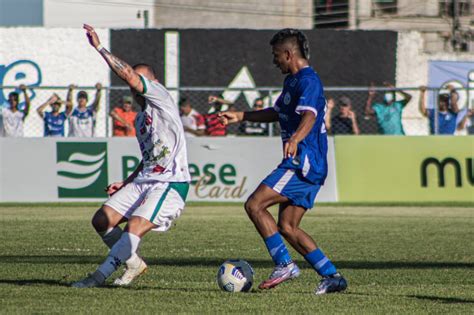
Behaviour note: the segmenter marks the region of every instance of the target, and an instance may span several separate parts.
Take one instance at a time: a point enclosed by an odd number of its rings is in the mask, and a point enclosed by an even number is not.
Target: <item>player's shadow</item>
[[[470,262],[443,262],[435,261],[437,262],[423,261],[357,261],[334,261],[336,266],[341,269],[369,269],[367,270],[376,269],[431,269],[435,268],[450,269],[467,269],[474,268],[474,263]]]
[[[29,286],[38,285],[59,286],[68,286],[68,284],[62,281],[58,280],[38,279],[30,279],[14,280],[0,279],[0,284],[8,284],[20,286]]]
[[[440,297],[436,296],[420,295],[407,295],[407,297],[419,299],[424,300],[430,300],[430,301],[442,303],[447,304],[474,304],[474,300],[470,299],[466,299],[453,297]]]
[[[411,261],[337,261],[333,261],[337,267],[341,269],[366,269],[370,270],[397,269],[431,269],[435,268],[446,269],[469,269],[474,268],[474,263],[470,262]],[[76,255],[6,255],[0,256],[0,263],[18,263],[41,264],[74,264],[78,265],[85,264],[99,264],[104,260],[105,256],[90,255],[92,256]],[[219,266],[226,259],[217,257],[151,257],[143,256],[148,265],[183,267],[212,267]],[[273,263],[270,258],[246,258],[253,267],[258,268],[273,268]],[[311,268],[307,263],[301,260],[296,261],[302,269]]]

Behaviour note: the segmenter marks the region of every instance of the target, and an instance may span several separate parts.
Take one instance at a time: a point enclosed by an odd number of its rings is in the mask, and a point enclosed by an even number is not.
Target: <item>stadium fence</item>
[[[325,87],[325,95],[327,99],[333,98],[337,104],[333,111],[333,116],[338,114],[338,101],[343,95],[351,100],[352,108],[356,115],[361,134],[369,135],[380,134],[376,117],[364,114],[369,90],[373,89],[377,92],[373,102],[378,103],[382,102],[384,91],[398,91],[402,90],[412,95],[412,99],[403,111],[402,120],[406,135],[430,135],[428,119],[421,115],[419,109],[419,97],[420,93],[418,87],[411,87],[391,89],[384,87]],[[271,106],[281,93],[281,87],[265,87],[249,89],[235,89],[223,87],[183,87],[169,90],[175,99],[187,98],[195,109],[202,114],[210,113],[212,107],[208,102],[208,96],[213,95],[221,95],[234,102],[233,109],[238,110],[251,110],[254,100],[259,97],[263,98],[265,107]],[[43,137],[43,122],[36,110],[42,104],[55,92],[62,100],[66,100],[68,86],[41,86],[28,89],[31,100],[31,106],[29,115],[25,120],[24,132],[26,137]],[[109,114],[112,109],[122,104],[123,97],[131,95],[129,87],[103,87],[101,96],[100,107],[96,118],[95,137],[110,137],[112,133],[112,121]],[[459,96],[459,108],[474,108],[474,88],[460,88],[456,90]],[[427,88],[426,108],[433,108],[437,114],[438,109],[436,96],[441,93],[448,93],[447,89],[433,88]],[[10,92],[17,91],[20,95],[20,107],[24,106],[24,98],[16,86],[0,86],[3,96],[3,106],[8,106],[6,101]],[[95,88],[88,86],[75,88],[73,98],[73,105],[77,106],[76,97],[78,91],[83,90],[87,92],[89,97],[88,104],[91,104],[95,96]],[[231,136],[241,136],[245,135],[242,129],[237,126],[230,126],[227,133]],[[270,124],[268,136],[279,136],[278,124]],[[438,122],[435,118],[435,134],[438,134]],[[460,130],[456,134],[467,134],[467,130]],[[134,110],[139,111],[139,106],[134,103]],[[400,93],[396,93],[397,101],[401,99]]]

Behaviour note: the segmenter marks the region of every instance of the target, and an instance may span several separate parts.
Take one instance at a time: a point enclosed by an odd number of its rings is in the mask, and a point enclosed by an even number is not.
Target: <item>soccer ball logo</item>
[[[225,291],[230,292],[247,292],[252,288],[254,272],[250,264],[243,260],[228,260],[222,264],[219,268],[217,275],[217,282],[220,288]]]

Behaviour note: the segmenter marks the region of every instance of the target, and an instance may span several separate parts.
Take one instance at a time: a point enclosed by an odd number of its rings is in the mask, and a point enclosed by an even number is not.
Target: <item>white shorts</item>
[[[184,208],[187,194],[189,187],[189,183],[183,182],[157,182],[153,182],[137,183],[133,182],[128,184],[108,199],[104,204],[110,207],[128,219],[132,216],[140,216],[157,226],[152,230],[162,232],[166,231],[170,228],[173,221],[179,217]]]

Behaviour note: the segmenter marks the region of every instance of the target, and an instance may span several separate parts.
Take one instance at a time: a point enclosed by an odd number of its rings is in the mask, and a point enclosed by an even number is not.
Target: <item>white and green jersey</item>
[[[135,121],[136,135],[139,143],[144,165],[143,169],[135,179],[135,182],[155,181],[168,182],[190,182],[190,176],[188,168],[186,145],[183,126],[180,117],[178,107],[165,87],[156,81],[151,81],[140,75],[143,85],[143,93],[146,103],[146,108],[138,114]]]

